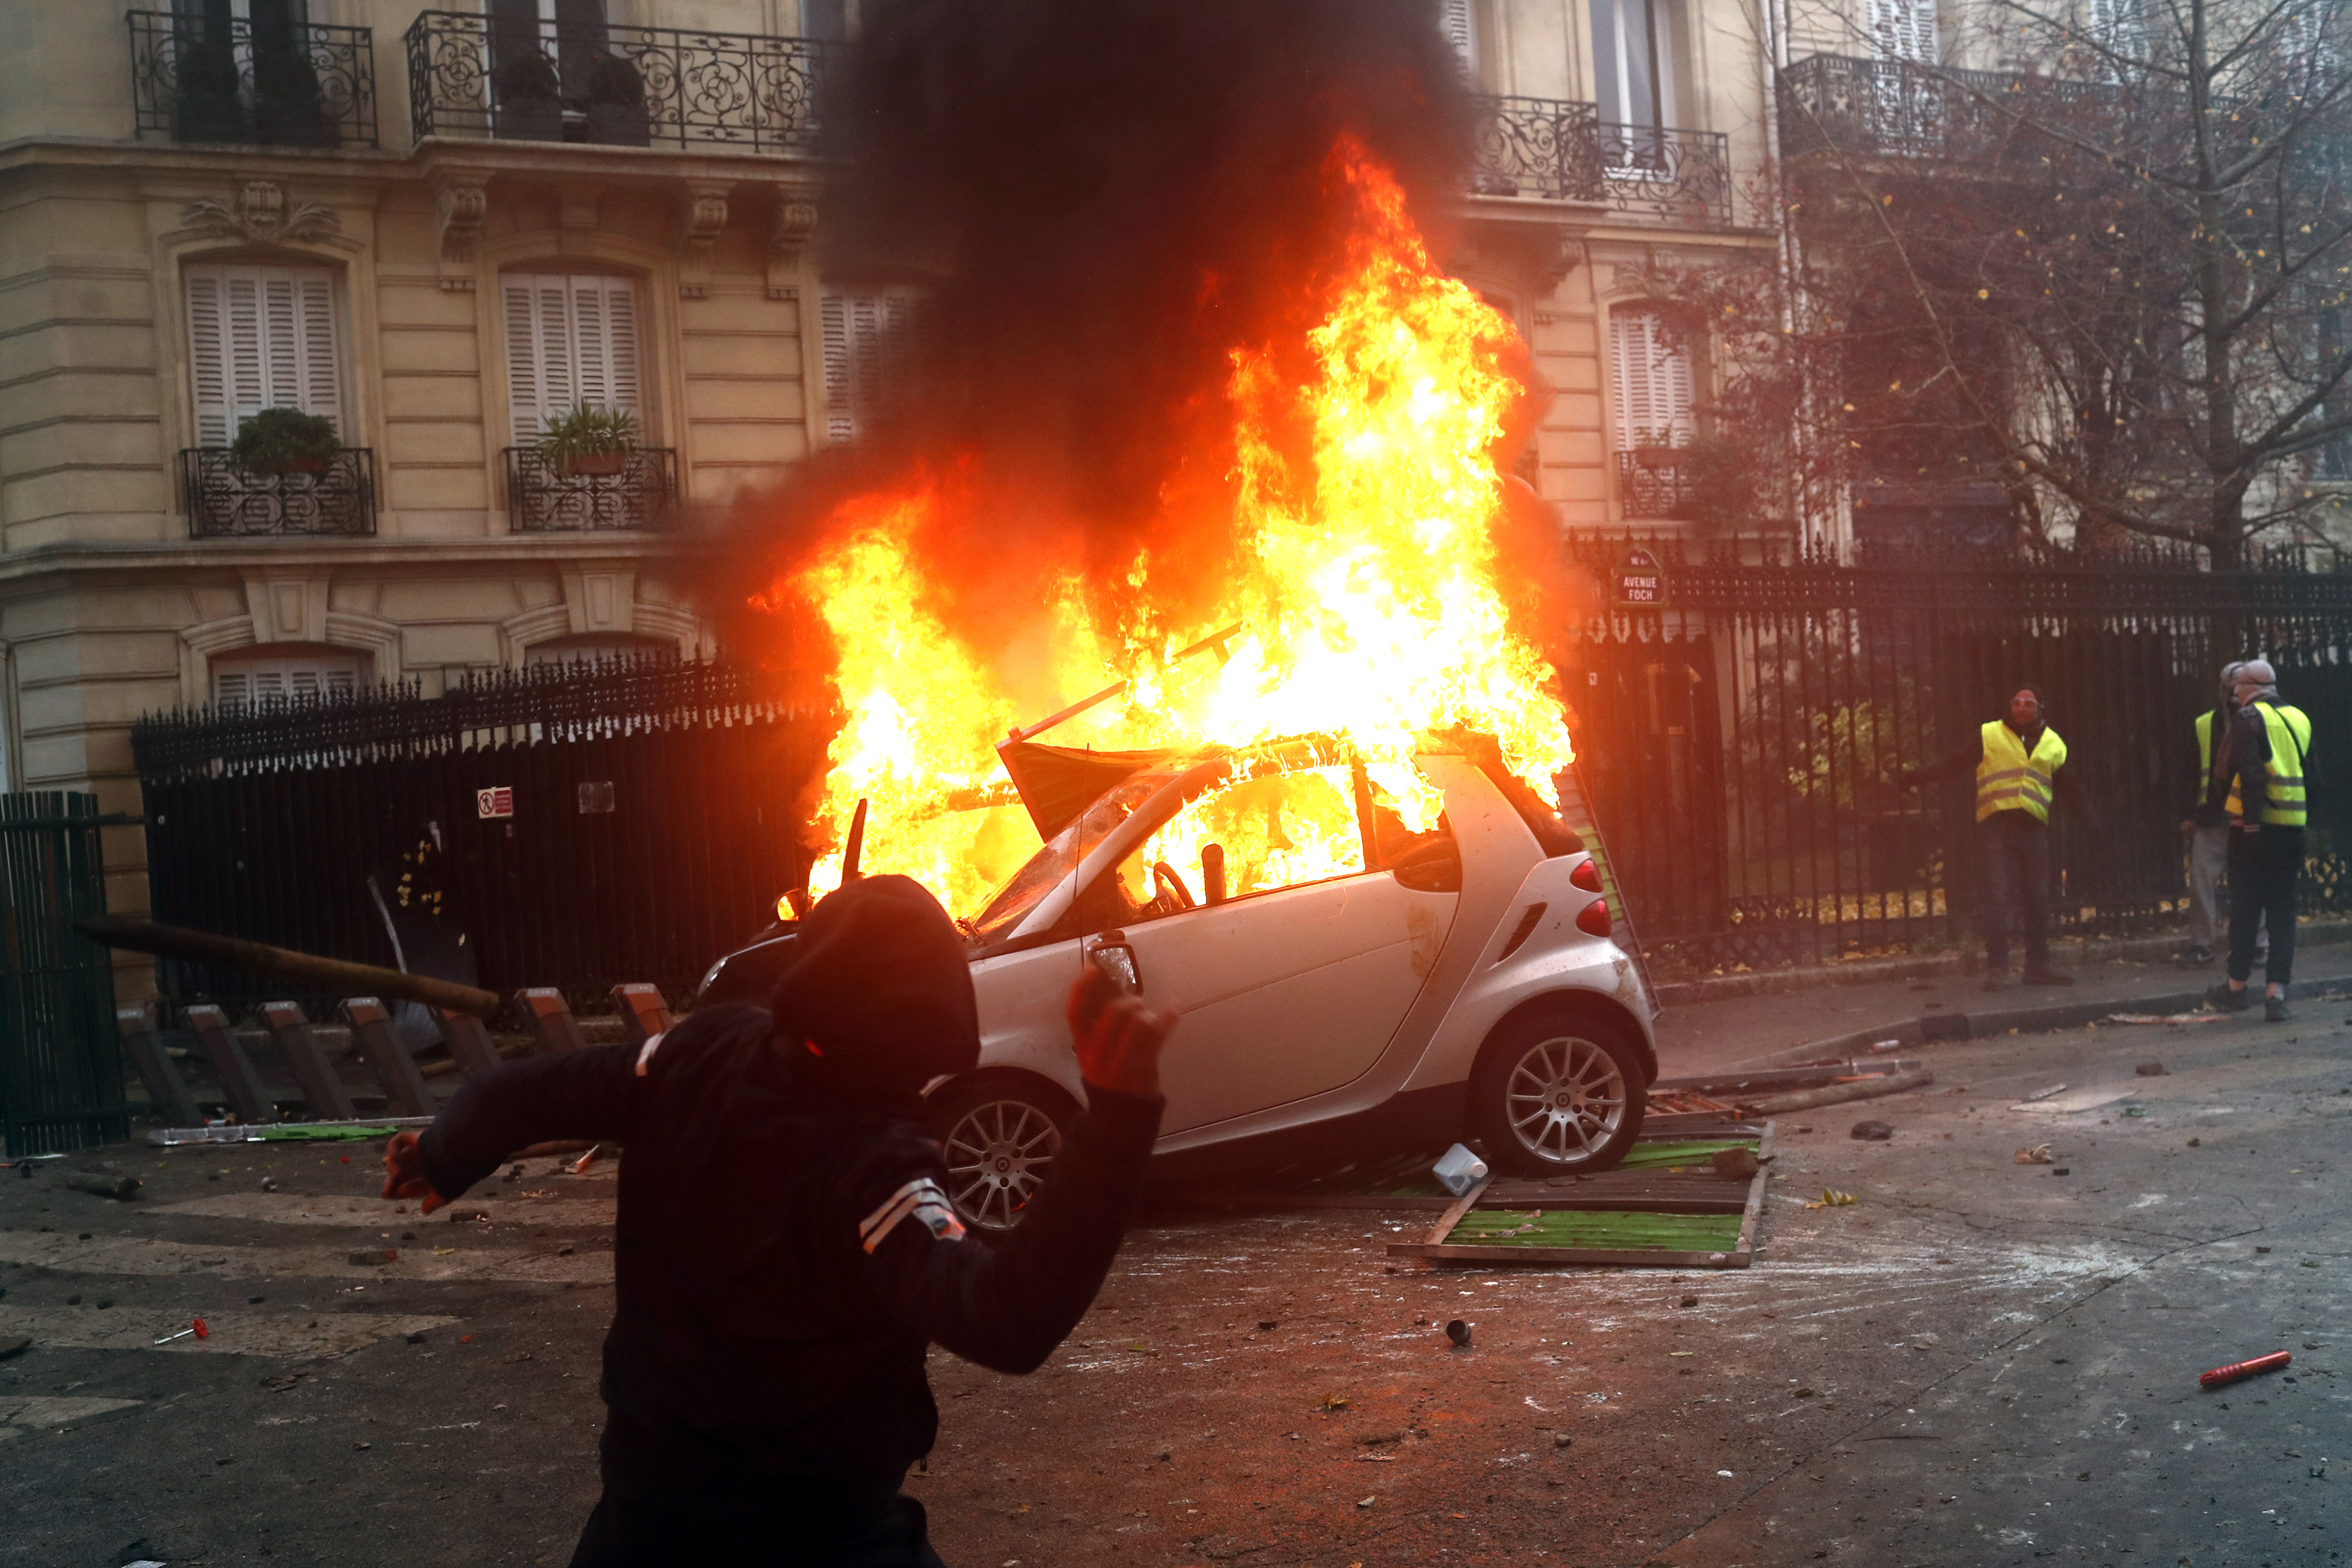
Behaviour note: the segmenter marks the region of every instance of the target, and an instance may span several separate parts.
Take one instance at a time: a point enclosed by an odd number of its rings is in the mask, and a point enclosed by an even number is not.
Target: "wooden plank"
[[[1425,1245],[1433,1247],[1439,1245],[1464,1215],[1467,1214],[1492,1180],[1491,1175],[1448,1205],[1433,1229]],[[1391,1248],[1391,1255],[1396,1255],[1393,1244]]]
[[[1752,1180],[1736,1246],[1741,1256],[1751,1255],[1755,1245],[1757,1229],[1762,1210],[1774,1152],[1775,1124],[1768,1121],[1764,1125],[1763,1137],[1758,1152],[1759,1169]]]
[[[1638,1267],[1742,1268],[1750,1267],[1751,1256],[1748,1251],[1716,1253],[1615,1249],[1395,1243],[1388,1245],[1387,1256],[1444,1261],[1498,1263],[1570,1263]]]
[[[1452,1206],[1457,1201],[1449,1196],[1420,1194],[1386,1195],[1371,1194],[1309,1194],[1256,1191],[1214,1191],[1183,1195],[1184,1204],[1208,1207],[1412,1212],[1437,1212]]]

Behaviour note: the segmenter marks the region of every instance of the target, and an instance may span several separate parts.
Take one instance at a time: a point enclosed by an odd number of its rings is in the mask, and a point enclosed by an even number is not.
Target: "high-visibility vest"
[[[1977,773],[1976,819],[1981,822],[1997,811],[2022,809],[2038,821],[2048,822],[2055,773],[2066,762],[2066,746],[2054,731],[2045,726],[2031,755],[2025,749],[2021,737],[2000,720],[1986,723],[1981,730],[1981,755]]]
[[[2200,778],[2199,799],[2202,799],[2210,779],[2213,757],[2212,731],[2218,710],[2208,710],[2194,721],[2199,745],[2200,765]]]
[[[2304,826],[2307,819],[2305,764],[2311,734],[2311,721],[2301,710],[2260,700],[2255,705],[2264,722],[2271,754],[2266,764],[2266,800],[2261,821],[2264,825]],[[2226,810],[2234,818],[2242,815],[2239,776],[2233,769]]]

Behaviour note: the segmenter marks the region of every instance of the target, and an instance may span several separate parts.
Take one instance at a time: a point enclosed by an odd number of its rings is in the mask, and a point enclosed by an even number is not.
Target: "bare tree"
[[[1685,331],[1711,339],[1721,364],[1716,425],[1744,441],[1774,440],[1796,485],[1831,487],[1886,475],[1933,484],[1972,476],[1997,482],[2030,533],[2086,541],[2133,533],[2200,545],[2217,568],[2237,564],[2256,535],[2294,525],[2315,504],[2309,479],[2352,439],[2352,94],[2346,0],[2142,0],[2142,10],[2095,24],[2040,0],[1999,0],[1990,16],[1990,47],[2021,69],[1985,73],[1885,58],[1801,60],[1782,83],[1782,200],[1802,239],[1794,268],[1748,268],[1653,280]]]

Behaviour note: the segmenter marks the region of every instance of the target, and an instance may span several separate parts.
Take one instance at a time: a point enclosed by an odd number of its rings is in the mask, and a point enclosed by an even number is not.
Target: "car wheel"
[[[1077,1109],[1050,1086],[1032,1080],[1001,1076],[948,1089],[934,1114],[949,1174],[948,1193],[959,1218],[970,1230],[1000,1235],[1013,1229],[1049,1175],[1066,1130],[1075,1120]]]
[[[1471,1123],[1495,1167],[1525,1177],[1605,1170],[1620,1163],[1639,1134],[1645,1107],[1645,1080],[1637,1052],[1612,1028],[1570,1012],[1543,1012],[1507,1023],[1486,1043],[1469,1081]]]

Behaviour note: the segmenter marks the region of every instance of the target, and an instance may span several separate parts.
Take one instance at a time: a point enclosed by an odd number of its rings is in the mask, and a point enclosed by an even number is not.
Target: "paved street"
[[[1426,1214],[1201,1214],[1165,1205],[1134,1236],[1095,1312],[1041,1373],[1011,1381],[939,1357],[942,1437],[928,1473],[910,1480],[955,1568],[1077,1564],[1745,1563],[2331,1564],[2352,1543],[2352,1362],[2343,1357],[2352,1237],[2340,1195],[2352,1142],[2352,1003],[2312,1002],[2286,1026],[2240,1020],[1958,1041],[1925,1051],[1939,1078],[1928,1091],[1785,1118],[1763,1256],[1752,1271],[1438,1270],[1385,1260],[1382,1244],[1426,1226]],[[610,1167],[576,1176],[538,1160],[477,1205],[489,1218],[424,1221],[372,1199],[371,1148],[257,1147],[162,1154],[127,1146],[61,1163],[142,1176],[142,1194],[125,1205],[60,1188],[56,1163],[28,1182],[0,1174],[0,1338],[32,1337],[0,1371],[0,1563],[562,1562],[593,1494],[595,1344],[609,1309]],[[2289,1373],[2208,1394],[2194,1381],[2204,1367],[2280,1347],[2296,1353]],[[1751,1000],[1761,1030],[1820,1031],[1818,994]],[[1846,1131],[1866,1116],[1894,1124],[1892,1142],[1856,1143]],[[1469,1350],[1449,1351],[1441,1325],[1456,1315],[1475,1325]],[[201,1313],[211,1337],[151,1344]],[[1854,1205],[1807,1208],[1827,1186],[1856,1194]],[[2046,1142],[2053,1164],[2016,1164],[2015,1151]]]

